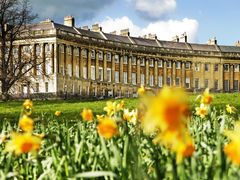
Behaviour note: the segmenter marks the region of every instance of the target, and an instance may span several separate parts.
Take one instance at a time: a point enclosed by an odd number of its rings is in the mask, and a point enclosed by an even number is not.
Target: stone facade
[[[35,78],[28,84],[15,85],[12,89],[13,94],[31,95],[46,94],[51,94],[55,96],[104,97],[104,96],[119,97],[130,97],[137,96],[137,89],[142,85],[156,91],[165,85],[183,87],[192,92],[200,91],[208,87],[211,91],[220,92],[239,92],[240,75],[239,70],[240,66],[240,47],[236,46],[219,46],[215,40],[209,44],[196,44],[188,43],[186,37],[184,42],[160,41],[157,37],[152,35],[148,37],[141,38],[131,37],[127,29],[121,31],[122,35],[117,35],[113,33],[104,33],[98,25],[94,25],[91,31],[87,27],[81,28],[74,27],[74,18],[69,16],[65,18],[64,25],[48,20],[32,26],[32,31],[34,38],[30,40],[20,40],[15,42],[17,50],[21,52],[25,50],[30,49],[32,55],[36,60],[40,59],[44,62],[41,66],[34,69]],[[46,76],[38,72],[45,72]]]

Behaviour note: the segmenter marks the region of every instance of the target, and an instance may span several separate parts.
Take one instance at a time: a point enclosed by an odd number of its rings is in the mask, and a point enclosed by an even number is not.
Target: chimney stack
[[[209,39],[207,43],[209,45],[217,45],[217,41],[215,36],[213,39]]]
[[[120,30],[120,35],[123,36],[130,36],[130,33],[128,28],[126,29]]]
[[[98,32],[102,31],[102,27],[99,26],[99,24],[93,24],[92,27],[92,31],[97,32]]]
[[[67,26],[71,27],[75,27],[75,20],[73,16],[66,16],[64,19],[64,25]]]
[[[82,29],[85,30],[89,30],[88,26],[83,26]]]
[[[148,35],[148,39],[157,39],[157,38],[156,34],[153,34],[149,33]]]
[[[115,31],[112,32],[110,32],[110,34],[115,35],[118,33]]]
[[[173,37],[173,41],[175,42],[179,42],[179,37],[177,35]]]
[[[240,47],[240,41],[239,40],[235,43],[235,47],[236,46]]]
[[[185,31],[183,34],[184,42],[188,43],[187,42],[187,33]]]

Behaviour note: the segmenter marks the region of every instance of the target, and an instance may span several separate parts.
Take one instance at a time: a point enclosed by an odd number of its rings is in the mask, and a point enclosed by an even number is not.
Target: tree
[[[18,53],[18,56],[14,56],[14,49],[16,45],[16,41],[21,39],[24,40],[31,39],[30,32],[30,23],[38,16],[31,12],[31,8],[28,0],[0,0],[0,80],[2,96],[2,100],[8,100],[9,96],[9,91],[12,87],[14,85],[23,81],[26,81],[26,75],[30,73],[37,64],[32,56],[21,54],[21,52]]]

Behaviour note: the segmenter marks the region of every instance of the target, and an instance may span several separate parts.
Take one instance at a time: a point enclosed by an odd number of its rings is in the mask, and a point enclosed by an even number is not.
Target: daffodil
[[[28,99],[24,101],[23,106],[24,108],[28,110],[31,109],[32,109],[33,105],[33,102],[30,100]]]
[[[128,111],[130,110],[128,109],[124,109],[123,114],[123,119],[130,122],[134,124],[136,124],[137,120],[137,114],[138,114],[137,110]]]
[[[20,119],[19,122],[19,126],[23,131],[27,132],[31,132],[33,130],[34,126],[34,120],[33,122],[32,118],[28,117],[27,115],[23,115]]]
[[[60,111],[56,111],[55,114],[55,116],[59,117],[60,115],[61,117],[62,112]]]
[[[11,136],[11,140],[6,144],[6,148],[5,150],[9,152],[13,152],[17,155],[24,153],[32,152],[33,153],[37,152],[40,148],[41,144],[41,138],[34,136],[29,133],[20,134],[18,133],[13,133]]]
[[[164,87],[159,93],[156,97],[152,98],[146,106],[147,106],[147,111],[142,121],[142,125],[145,132],[147,132],[151,133],[159,129],[162,131],[169,130],[175,130],[181,128],[189,114],[189,108],[185,92],[181,89],[176,88]]]
[[[97,127],[99,135],[107,139],[110,139],[111,138],[118,133],[118,130],[116,122],[111,118],[107,117],[106,117],[100,121]]]
[[[208,114],[208,110],[207,106],[206,106],[202,103],[199,108],[198,106],[196,109],[196,115],[201,116],[199,117],[203,118]]]
[[[201,103],[205,104],[209,104],[207,105],[211,104],[212,100],[213,100],[213,96],[209,93],[209,88],[206,88],[203,94],[201,99]]]
[[[234,113],[235,113],[236,109],[235,107],[229,105],[229,104],[227,105],[226,106],[226,111],[231,114]]]
[[[121,101],[121,102],[117,104],[116,102],[108,101],[106,104],[106,105],[103,110],[107,112],[107,115],[111,117],[114,113],[119,112],[121,110],[123,110],[124,106],[124,101]]]
[[[140,86],[142,87],[138,88],[138,94],[139,96],[143,96],[145,94],[145,90],[144,86]]]
[[[92,121],[93,119],[93,114],[91,109],[83,109],[82,113],[81,114],[82,118],[86,121]]]
[[[236,122],[234,130],[230,131],[231,130],[227,130],[223,133],[230,139],[230,143],[226,144],[224,148],[224,151],[225,153],[232,162],[237,165],[240,165],[240,121],[239,121],[237,122]]]

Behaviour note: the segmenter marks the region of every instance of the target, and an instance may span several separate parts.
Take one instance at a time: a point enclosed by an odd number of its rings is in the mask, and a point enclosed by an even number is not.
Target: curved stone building
[[[165,85],[183,87],[189,91],[193,92],[202,90],[208,87],[211,91],[220,92],[238,92],[240,76],[239,70],[240,60],[240,47],[236,46],[226,46],[218,45],[216,40],[209,41],[209,44],[195,44],[187,42],[187,37],[185,36],[185,42],[179,42],[178,37],[175,42],[158,40],[156,36],[150,34],[146,37],[131,37],[128,30],[122,30],[120,36],[115,33],[104,33],[101,28],[97,24],[92,26],[91,31],[88,27],[76,28],[74,22],[74,18],[68,15],[64,20],[64,24],[59,24],[49,20],[33,25],[31,29],[34,37],[30,40],[22,40],[17,42],[17,46],[16,52],[29,53],[37,60],[41,59],[44,63],[40,66],[34,69],[35,78],[31,81],[25,84],[12,88],[13,93],[25,95],[28,94],[49,94],[53,96],[63,96],[102,97],[106,96],[117,97],[132,97],[137,96],[137,90],[141,85],[156,90]],[[44,72],[44,76],[39,72]]]

